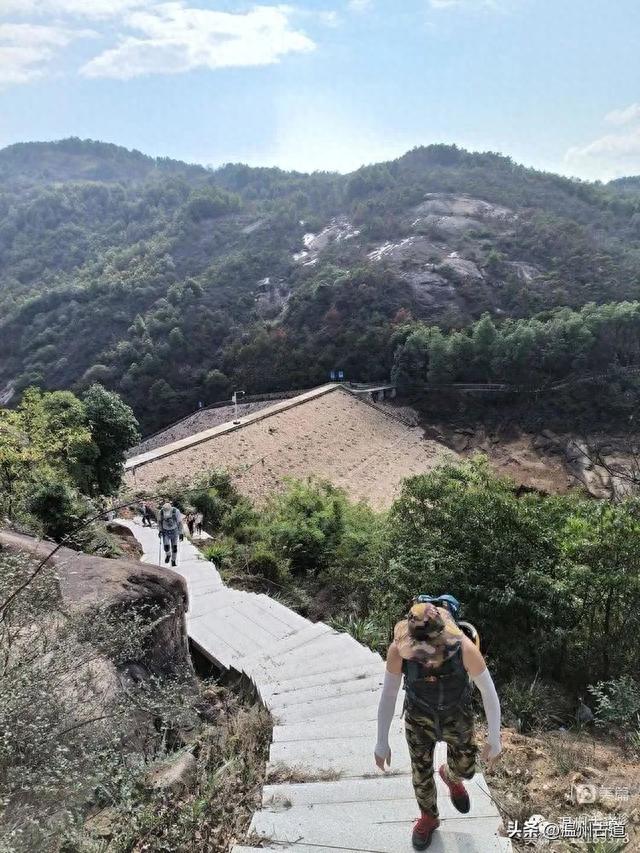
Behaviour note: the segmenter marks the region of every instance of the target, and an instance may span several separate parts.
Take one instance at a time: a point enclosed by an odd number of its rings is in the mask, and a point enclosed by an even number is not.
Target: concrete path
[[[268,596],[225,588],[217,570],[185,538],[177,570],[187,582],[190,603],[187,618],[188,635],[200,651],[223,668],[246,674],[273,715],[274,729],[261,810],[255,813],[251,826],[252,837],[263,839],[263,849],[311,853],[400,853],[412,850],[410,839],[412,825],[419,812],[412,792],[409,758],[401,720],[402,693],[399,698],[391,733],[392,772],[382,775],[373,764],[378,696],[384,673],[383,660],[349,636],[321,623],[312,623]],[[429,853],[510,853],[512,843],[496,834],[501,821],[480,773],[468,785],[472,800],[472,811],[464,817],[454,810],[445,787],[437,777],[441,826],[433,838]],[[158,565],[159,555],[157,531],[123,519],[144,549],[143,561]],[[446,758],[445,745],[437,745],[436,767]],[[247,853],[255,848],[237,845],[232,853]]]

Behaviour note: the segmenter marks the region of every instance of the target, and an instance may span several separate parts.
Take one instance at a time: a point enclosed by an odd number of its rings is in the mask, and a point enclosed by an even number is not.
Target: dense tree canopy
[[[4,516],[31,529],[37,529],[54,538],[62,537],[90,507],[88,499],[115,494],[121,484],[125,451],[139,438],[137,422],[130,408],[115,394],[95,383],[81,400],[69,391],[42,392],[35,388],[27,389],[19,406],[14,410],[0,409],[0,511]]]
[[[566,305],[579,313],[586,306],[640,298],[640,196],[631,185],[604,187],[525,169],[494,153],[472,154],[450,145],[419,148],[392,162],[363,168],[349,176],[321,173],[310,175],[232,164],[215,171],[142,155],[112,146],[75,140],[9,147],[0,154],[0,385],[16,399],[30,385],[81,392],[97,381],[124,396],[148,431],[206,402],[224,398],[238,384],[251,392],[308,386],[325,380],[331,370],[342,369],[350,380],[377,380],[388,377],[398,341],[404,345],[395,362],[415,359],[433,382],[454,377],[473,345],[472,374],[486,379],[508,364],[518,382],[533,366],[538,374],[551,370],[552,354],[546,352],[543,367],[536,361],[540,345],[537,325],[550,323],[547,313]],[[437,270],[450,291],[443,304],[424,301],[411,285],[411,265],[395,269],[370,259],[370,250],[405,236],[426,193],[468,195],[515,211],[507,227],[477,221],[470,230],[444,239],[438,217],[426,217],[420,233],[435,245],[466,254],[482,274],[482,284],[444,263]],[[327,240],[320,254],[308,262],[293,261],[306,233],[318,234],[328,223],[349,221],[355,230],[349,239]],[[496,321],[508,317],[532,319],[530,325],[499,325],[498,339],[510,351],[499,356],[486,339]],[[403,331],[411,317],[446,333]],[[416,334],[430,338],[431,359],[418,352]],[[611,353],[594,348],[589,358],[600,367]],[[491,315],[470,334],[461,330],[486,312]]]

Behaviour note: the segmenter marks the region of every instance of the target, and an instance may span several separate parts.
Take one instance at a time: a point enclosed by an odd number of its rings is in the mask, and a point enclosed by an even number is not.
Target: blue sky
[[[472,149],[501,151],[528,165],[587,178],[606,178],[640,173],[640,3],[635,0],[292,0],[288,3],[246,3],[233,0],[0,0],[0,144],[75,136],[110,141],[149,153],[216,165],[233,160],[288,168],[351,170],[361,164],[391,158],[416,145],[451,141]]]

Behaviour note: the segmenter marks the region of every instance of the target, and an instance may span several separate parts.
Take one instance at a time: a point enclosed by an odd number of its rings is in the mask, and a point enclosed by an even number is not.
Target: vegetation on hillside
[[[72,543],[99,550],[110,549],[109,543],[99,537],[90,542],[97,529],[80,530],[82,523],[101,511],[103,499],[116,493],[121,483],[125,452],[139,437],[137,421],[130,408],[115,394],[95,383],[80,399],[70,391],[42,392],[36,388],[28,388],[16,410],[0,409],[0,512],[3,518],[25,531],[59,540],[72,535]]]
[[[444,332],[439,327],[408,323],[395,333],[394,363],[391,375],[400,392],[420,398],[427,387],[457,383],[504,383],[513,386],[514,395],[505,395],[499,400],[529,404],[530,417],[593,430],[600,423],[626,424],[632,419],[638,404],[640,387],[640,302],[597,305],[590,302],[577,312],[564,307],[532,319],[507,320],[497,325],[487,313],[469,328]],[[484,411],[472,397],[467,403],[468,411]]]
[[[585,693],[588,686],[629,677],[639,681],[640,547],[640,504],[636,498],[613,504],[572,496],[548,497],[533,493],[520,497],[512,485],[492,474],[482,460],[448,466],[408,479],[388,514],[374,512],[365,504],[353,504],[342,491],[322,481],[294,482],[259,512],[235,492],[225,474],[216,471],[189,487],[167,484],[167,489],[184,509],[193,506],[205,514],[205,525],[215,538],[205,551],[231,580],[283,596],[307,616],[332,620],[383,652],[394,624],[401,618],[414,594],[451,592],[464,603],[465,617],[476,624],[485,640],[485,649],[501,684],[510,686],[514,705],[524,700],[527,684],[553,685],[558,709],[571,707],[571,698]],[[625,724],[637,730],[634,712],[628,713]]]
[[[30,385],[81,392],[96,381],[124,395],[147,431],[191,411],[199,403],[227,397],[234,386],[253,392],[307,386],[325,380],[330,370],[341,368],[350,380],[376,380],[389,377],[398,328],[410,318],[458,330],[489,310],[494,318],[525,317],[564,306],[579,310],[587,304],[634,300],[640,296],[640,194],[535,172],[493,153],[472,154],[451,146],[421,147],[392,162],[364,168],[350,175],[286,173],[281,170],[230,165],[214,171],[142,155],[98,142],[67,141],[13,146],[0,152],[0,383],[18,395]],[[487,221],[451,244],[472,256],[485,279],[481,288],[443,268],[453,289],[452,303],[436,309],[422,304],[401,274],[368,258],[369,249],[404,235],[425,193],[464,193],[514,210],[511,225],[497,229]],[[360,236],[329,244],[312,265],[293,262],[307,232],[318,233],[334,217],[347,217]],[[541,272],[534,282],[521,279],[513,263],[534,264]],[[272,289],[280,294],[266,310],[259,295]],[[427,224],[425,234],[443,247],[442,237]]]
[[[36,577],[3,613],[0,623],[0,799],[0,848],[7,853],[62,852],[79,853],[187,850],[226,853],[235,840],[244,835],[261,789],[271,726],[266,710],[245,702],[213,681],[197,683],[186,660],[177,661],[174,675],[150,676],[146,667],[149,641],[159,622],[173,615],[151,607],[102,607],[81,612],[66,608],[55,573],[50,568]],[[33,575],[34,565],[29,558],[0,552],[0,600],[4,600]],[[169,667],[168,649],[158,650],[164,664]]]

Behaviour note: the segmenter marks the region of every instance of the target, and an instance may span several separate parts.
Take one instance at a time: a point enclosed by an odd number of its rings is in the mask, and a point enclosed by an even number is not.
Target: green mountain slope
[[[395,161],[363,168],[350,175],[289,173],[276,169],[228,165],[215,171],[170,160],[158,160],[111,145],[75,140],[16,145],[0,152],[0,390],[5,399],[30,384],[78,388],[97,379],[120,392],[134,406],[146,429],[158,426],[205,402],[225,397],[233,386],[252,392],[309,385],[326,380],[330,370],[341,367],[355,381],[388,378],[399,331],[411,318],[451,329],[466,326],[488,311],[497,318],[524,317],[567,307],[640,298],[640,196],[617,187],[578,182],[524,168],[495,153],[472,154],[451,146],[417,148]]]

